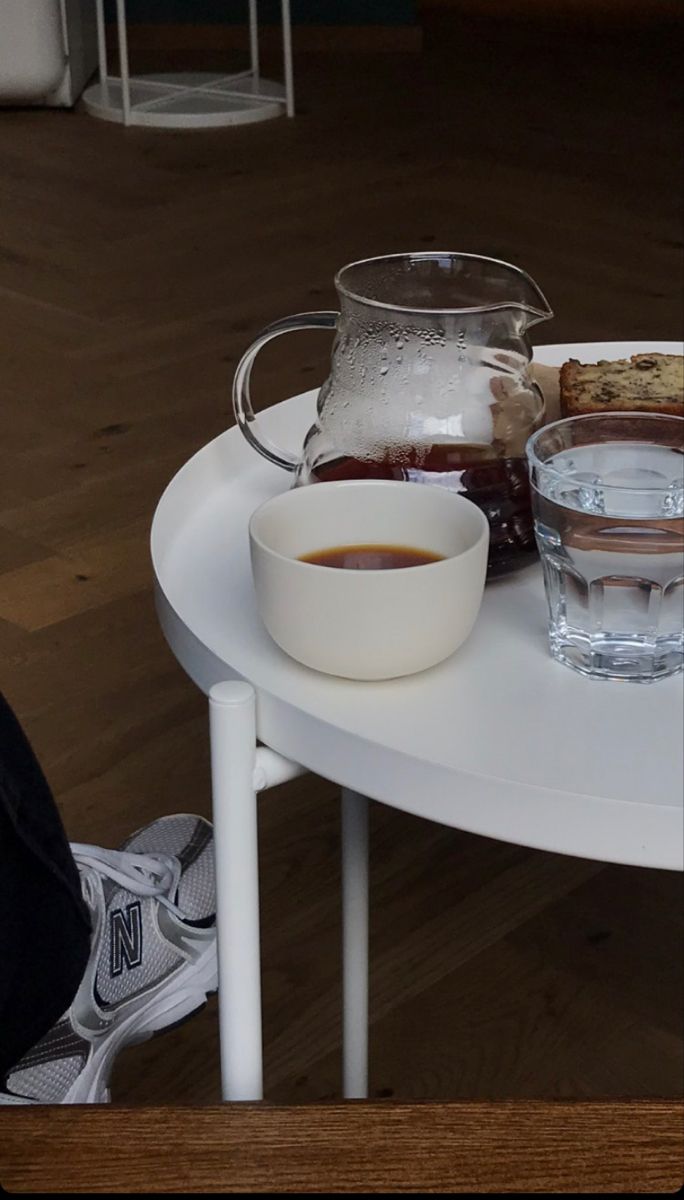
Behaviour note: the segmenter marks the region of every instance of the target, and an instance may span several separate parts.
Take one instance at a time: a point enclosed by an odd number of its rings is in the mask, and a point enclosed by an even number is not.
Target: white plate
[[[585,364],[592,364],[602,360],[614,361],[618,359],[629,359],[633,354],[642,353],[684,354],[684,343],[671,341],[635,342],[622,342],[559,344],[535,347],[533,358],[534,366],[554,368],[547,377],[541,369],[537,374],[537,379],[544,393],[546,404],[545,422],[549,423],[561,418],[558,374],[557,370],[571,357]]]
[[[572,357],[586,364],[592,364],[604,360],[626,359],[637,353],[656,353],[684,355],[684,341],[616,341],[614,342],[602,342],[542,345],[534,348],[534,361],[546,365],[560,367]]]

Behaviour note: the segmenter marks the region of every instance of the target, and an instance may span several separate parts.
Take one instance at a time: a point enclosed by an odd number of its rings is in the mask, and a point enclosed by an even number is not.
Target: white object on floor
[[[283,43],[284,84],[263,79],[260,75],[257,0],[249,0],[250,50],[250,68],[237,73],[182,72],[132,76],[129,67],[125,0],[116,0],[120,77],[111,77],[108,72],[105,33],[104,0],[95,0],[98,26],[99,78],[83,95],[84,106],[91,115],[127,125],[175,128],[204,128],[256,122],[278,116],[284,112],[294,117],[294,92],[291,33],[290,0],[281,0]]]
[[[75,103],[97,66],[97,44],[93,0],[0,0],[0,105],[70,107]]]

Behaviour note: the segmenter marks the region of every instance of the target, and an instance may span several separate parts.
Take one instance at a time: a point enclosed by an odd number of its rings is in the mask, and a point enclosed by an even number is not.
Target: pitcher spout
[[[510,271],[517,275],[516,297],[503,306],[526,313],[526,326],[530,327],[553,317],[554,313],[540,287],[526,272],[517,267],[509,266]],[[505,267],[509,264],[500,264]]]

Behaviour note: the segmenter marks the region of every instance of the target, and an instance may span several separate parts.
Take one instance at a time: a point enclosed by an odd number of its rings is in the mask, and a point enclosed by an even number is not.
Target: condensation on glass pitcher
[[[333,352],[332,370],[318,397],[319,433],[312,432],[307,440],[309,463],[335,452],[370,460],[381,454],[400,460],[409,447],[420,456],[437,443],[464,442],[495,446],[498,452],[521,454],[530,429],[537,426],[544,403],[529,378],[527,354],[513,347],[516,339],[502,338],[503,346],[490,346],[469,342],[462,327],[454,337],[444,324],[348,319],[338,332]]]

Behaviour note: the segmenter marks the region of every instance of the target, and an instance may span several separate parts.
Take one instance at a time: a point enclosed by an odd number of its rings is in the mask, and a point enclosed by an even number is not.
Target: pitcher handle
[[[271,462],[289,471],[295,471],[300,458],[273,445],[265,438],[257,436],[255,429],[256,417],[252,407],[250,392],[250,377],[255,358],[266,343],[282,334],[298,330],[323,328],[334,330],[340,313],[332,311],[322,311],[294,315],[274,322],[262,331],[242,357],[236,369],[233,385],[233,406],[237,422],[246,439],[259,453]]]

